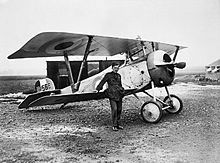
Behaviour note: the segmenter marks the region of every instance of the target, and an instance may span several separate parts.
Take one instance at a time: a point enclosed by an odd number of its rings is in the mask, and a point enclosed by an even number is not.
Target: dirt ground
[[[184,107],[181,113],[177,115],[172,115],[164,112],[162,119],[158,124],[148,124],[143,122],[139,114],[139,109],[142,103],[132,96],[124,98],[123,103],[123,113],[121,123],[125,129],[117,132],[111,131],[111,117],[108,99],[103,100],[73,103],[60,110],[59,105],[43,107],[38,110],[28,111],[19,111],[17,102],[3,103],[0,104],[0,162],[4,163],[36,163],[50,163],[57,162],[61,163],[76,162],[87,162],[108,163],[119,162],[170,163],[209,163],[220,162],[220,86],[201,86],[189,84],[178,84],[170,87],[170,92],[179,96],[183,101]],[[150,100],[147,98],[142,96],[142,100]],[[158,94],[160,95],[162,91],[159,89]]]

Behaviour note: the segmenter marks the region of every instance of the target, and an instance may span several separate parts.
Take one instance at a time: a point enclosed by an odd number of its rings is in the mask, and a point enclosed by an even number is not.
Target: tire
[[[153,101],[150,101],[146,102],[142,105],[141,110],[141,115],[144,121],[148,123],[157,123],[161,120],[162,116],[162,111],[161,107],[155,102]]]
[[[177,96],[172,94],[170,95],[172,102],[171,104],[171,101],[170,101],[168,96],[165,97],[163,101],[169,105],[171,107],[167,109],[166,110],[166,111],[172,114],[177,114],[181,112],[183,108],[183,104],[182,100]]]

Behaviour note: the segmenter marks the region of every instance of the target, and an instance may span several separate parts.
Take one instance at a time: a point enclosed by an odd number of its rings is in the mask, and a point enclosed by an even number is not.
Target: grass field
[[[192,83],[178,83],[170,86],[169,91],[182,99],[183,103],[183,110],[178,114],[170,114],[164,110],[162,120],[156,124],[145,123],[140,116],[140,109],[143,101],[149,101],[146,95],[138,100],[132,96],[125,97],[123,100],[123,109],[120,123],[125,129],[117,132],[113,132],[111,126],[111,111],[108,99],[87,101],[72,103],[66,105],[63,109],[59,109],[60,105],[50,105],[27,111],[18,109],[19,101],[1,102],[0,96],[0,162],[43,162],[47,163],[52,162],[68,163],[73,162],[79,163],[84,162],[109,163],[118,162],[122,163],[147,162],[151,163],[155,162],[166,163],[211,163],[219,162],[220,158],[220,105],[219,101],[220,97],[220,86],[215,86],[211,85],[203,86]],[[162,100],[166,92],[163,87],[157,91]],[[32,87],[34,86],[28,82],[32,80],[16,80],[27,88],[26,81]]]
[[[45,77],[46,76],[0,76],[0,95],[11,93],[25,92],[34,90],[34,86],[36,81]]]

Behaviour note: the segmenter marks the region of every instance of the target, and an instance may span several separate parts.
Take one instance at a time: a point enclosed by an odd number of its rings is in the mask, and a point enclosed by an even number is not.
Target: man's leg
[[[121,116],[122,110],[122,100],[118,100],[120,101],[117,101],[117,124],[118,124],[117,128],[119,129],[123,129],[123,127],[119,125],[119,121]]]
[[[120,101],[117,101],[117,120],[119,121],[121,116],[122,110],[122,100],[118,100]]]
[[[117,116],[118,118],[117,113],[117,105],[116,101],[109,99],[110,101],[111,110],[112,116],[113,127],[114,127],[118,126],[117,121]]]

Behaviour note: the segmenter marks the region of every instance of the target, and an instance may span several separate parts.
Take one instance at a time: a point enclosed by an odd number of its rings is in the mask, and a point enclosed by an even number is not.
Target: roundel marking
[[[68,42],[63,42],[58,44],[53,48],[56,50],[63,50],[70,47],[74,44],[72,41],[66,41]]]

